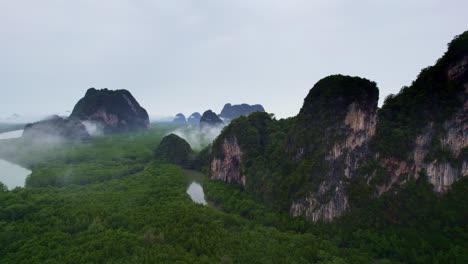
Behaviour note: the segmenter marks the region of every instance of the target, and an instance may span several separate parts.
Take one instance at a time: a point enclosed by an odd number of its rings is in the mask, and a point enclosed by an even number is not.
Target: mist
[[[190,145],[193,150],[197,151],[201,150],[209,144],[213,142],[213,141],[222,131],[222,129],[227,125],[222,125],[220,126],[188,126],[179,128],[172,131],[167,134],[174,134],[186,140]]]
[[[91,121],[87,120],[89,121],[81,121],[81,123],[85,126],[86,130],[90,136],[99,136],[104,134],[104,129],[102,125],[100,123]]]

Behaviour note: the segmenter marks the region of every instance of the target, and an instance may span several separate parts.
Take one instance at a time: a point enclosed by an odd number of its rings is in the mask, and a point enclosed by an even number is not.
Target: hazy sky
[[[0,0],[0,118],[16,113],[23,115],[35,115],[63,113],[71,109],[89,87],[129,90],[151,116],[174,115],[179,112],[186,114],[211,108],[218,113],[225,103],[262,103],[267,110],[281,117],[296,115],[309,89],[321,78],[334,73],[362,76],[378,83],[381,101],[390,93],[397,93],[402,86],[410,84],[422,68],[432,65],[446,50],[446,44],[455,36],[468,29],[468,1],[432,0],[326,0],[320,1],[280,0],[193,1],[107,0],[68,1],[64,0]]]

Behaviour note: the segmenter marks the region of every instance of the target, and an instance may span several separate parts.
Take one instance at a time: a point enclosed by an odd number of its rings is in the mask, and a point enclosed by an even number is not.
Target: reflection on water
[[[23,132],[23,130],[15,130],[17,131],[12,131],[4,133],[0,133],[0,139],[7,139],[18,138],[22,136]]]
[[[194,202],[206,205],[207,203],[205,199],[204,192],[202,187],[199,183],[194,181],[194,182],[191,183],[187,190],[187,194],[189,194],[189,195]]]
[[[16,187],[23,187],[25,184],[26,177],[32,172],[18,165],[0,159],[0,181],[7,186],[10,191]],[[23,130],[17,130],[0,134],[0,139],[9,139],[18,138],[22,136]]]
[[[31,172],[31,171],[21,167],[20,166],[0,159],[0,182],[1,182],[7,186],[10,191],[16,187],[22,187],[25,185],[25,181],[27,177]]]

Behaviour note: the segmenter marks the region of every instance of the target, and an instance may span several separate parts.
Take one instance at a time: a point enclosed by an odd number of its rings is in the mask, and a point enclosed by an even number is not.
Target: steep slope
[[[209,178],[242,185],[244,189],[255,193],[268,203],[290,212],[294,216],[303,216],[312,221],[330,220],[340,216],[346,211],[386,192],[393,191],[395,187],[422,176],[427,177],[437,193],[447,191],[454,182],[467,174],[467,143],[468,41],[468,33],[466,32],[451,41],[447,53],[433,66],[423,70],[411,86],[403,88],[399,95],[388,96],[382,109],[377,110],[378,90],[374,82],[357,77],[333,75],[320,80],[310,91],[299,114],[294,118],[278,121],[265,114],[260,113],[234,120],[213,143]]]
[[[224,123],[219,117],[217,114],[210,110],[206,110],[201,117],[200,121],[200,125],[203,126],[218,126],[223,124]]]
[[[454,182],[461,177],[468,175],[467,154],[468,136],[468,33],[467,31],[450,42],[448,50],[436,64],[423,70],[411,86],[403,88],[399,93],[388,97],[379,113],[379,123],[374,143],[378,154],[379,166],[369,175],[374,178],[380,168],[387,175],[378,181],[378,190],[379,194],[389,190],[396,184],[403,184],[412,178],[417,178],[421,175],[427,176],[430,183],[434,184],[434,192],[446,192]]]
[[[149,118],[145,109],[141,107],[134,97],[126,90],[111,90],[105,89],[97,90],[93,88],[88,89],[84,98],[80,99],[74,108],[70,117],[72,119],[78,119],[82,121],[91,121],[96,123],[103,128],[104,133],[117,133],[144,130],[148,128],[149,122]]]
[[[378,91],[375,83],[356,77],[333,75],[320,80],[310,91],[298,116],[292,119],[276,121],[265,113],[255,113],[249,116],[236,119],[227,127],[213,145],[213,158],[210,167],[210,178],[242,184],[246,189],[260,193],[264,199],[278,205],[285,210],[290,210],[294,216],[305,214],[310,220],[330,219],[342,213],[348,208],[347,199],[344,193],[345,180],[352,177],[355,169],[367,153],[369,140],[375,132]]]
[[[179,124],[186,124],[187,122],[186,118],[184,117],[186,116],[181,113],[178,113],[173,120],[172,123]]]
[[[170,134],[161,139],[160,143],[154,151],[155,157],[159,160],[166,162],[175,164],[186,168],[191,166],[190,165],[193,158],[193,152],[189,144],[185,140],[174,134]]]
[[[306,172],[306,177],[312,179],[322,179],[315,185],[311,185],[306,194],[292,203],[290,211],[293,216],[305,215],[307,219],[315,221],[322,219],[331,219],[341,215],[349,207],[348,198],[345,191],[346,184],[352,177],[358,177],[356,170],[369,154],[369,141],[375,135],[377,113],[378,91],[376,84],[365,79],[354,77],[335,75],[321,80],[311,89],[297,118],[297,122],[291,131],[291,135],[288,139],[287,150],[295,165],[307,164],[310,172]]]
[[[200,113],[196,112],[192,113],[187,119],[187,123],[190,125],[198,125],[200,122],[201,117]]]

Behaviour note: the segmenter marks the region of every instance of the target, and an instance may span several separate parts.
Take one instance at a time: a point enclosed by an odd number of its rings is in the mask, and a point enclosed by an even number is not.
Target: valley
[[[413,83],[386,97],[383,105],[378,107],[380,91],[376,82],[361,77],[335,74],[319,79],[308,92],[297,115],[279,119],[258,104],[225,105],[220,115],[209,109],[201,114],[195,111],[187,120],[181,112],[170,122],[151,122],[147,112],[129,91],[89,88],[67,117],[55,115],[24,125],[24,132],[17,125],[4,125],[0,136],[0,263],[381,263],[468,263],[467,219],[468,215],[468,30],[452,39],[446,51],[435,64],[422,70]]]

